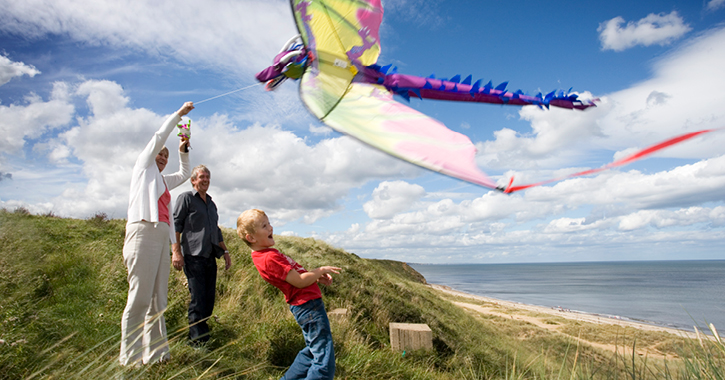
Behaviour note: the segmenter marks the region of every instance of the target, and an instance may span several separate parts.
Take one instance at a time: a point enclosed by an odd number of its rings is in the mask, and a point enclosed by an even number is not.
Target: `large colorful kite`
[[[412,97],[432,99],[514,105],[535,105],[542,108],[557,107],[582,110],[595,106],[593,100],[580,99],[576,93],[557,91],[544,95],[529,96],[520,91],[511,92],[506,89],[507,82],[495,86],[490,82],[484,85],[480,80],[472,83],[471,75],[462,80],[458,75],[448,79],[425,78],[398,74],[397,69],[376,65],[380,52],[379,29],[383,15],[381,0],[291,0],[292,9],[300,35],[290,39],[274,60],[274,64],[256,75],[258,80],[267,83],[267,90],[273,90],[288,78],[300,79],[300,96],[312,114],[337,131],[351,136],[391,155],[425,168],[472,183],[508,193],[563,179],[559,178],[530,185],[512,186],[513,177],[507,187],[500,187],[477,167],[474,160],[476,149],[467,136],[450,130],[440,122],[394,100],[392,95],[397,94],[408,100]],[[665,147],[709,131],[707,130],[676,137],[601,168],[573,174],[564,178],[592,173],[628,163]]]

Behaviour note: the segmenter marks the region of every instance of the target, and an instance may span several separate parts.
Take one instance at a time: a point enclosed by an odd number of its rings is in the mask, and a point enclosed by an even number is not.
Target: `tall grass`
[[[230,271],[219,270],[216,308],[211,319],[212,339],[204,350],[193,349],[186,344],[188,291],[183,273],[172,270],[169,286],[169,304],[165,315],[173,358],[166,363],[125,369],[118,365],[121,315],[126,301],[126,271],[121,258],[125,220],[109,220],[102,212],[86,220],[66,219],[50,214],[36,217],[27,212],[0,210],[0,379],[260,379],[279,378],[304,344],[300,331],[279,291],[263,281],[252,264],[248,249],[230,229],[222,231],[234,262]],[[278,248],[308,268],[331,264],[344,269],[331,286],[322,288],[327,309],[348,308],[348,317],[331,319],[337,366],[337,379],[722,379],[724,350],[720,339],[679,340],[664,345],[671,359],[640,357],[634,353],[615,354],[578,342],[577,335],[593,341],[604,331],[582,324],[567,324],[554,334],[522,321],[468,312],[452,304],[424,284],[424,278],[404,263],[364,259],[314,239],[276,236]],[[433,331],[434,350],[400,353],[391,351],[387,327],[390,322],[427,323]],[[643,342],[652,346],[671,338],[637,334],[634,341],[628,338],[617,341],[622,347]]]

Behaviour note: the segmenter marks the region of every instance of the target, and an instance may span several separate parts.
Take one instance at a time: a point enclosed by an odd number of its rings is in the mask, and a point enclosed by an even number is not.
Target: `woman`
[[[190,176],[188,150],[189,142],[182,138],[179,147],[180,168],[178,172],[167,175],[161,174],[167,164],[169,152],[164,143],[184,115],[188,114],[194,107],[192,102],[186,102],[178,111],[170,116],[155,134],[139,156],[133,168],[129,199],[128,216],[123,253],[123,257],[128,273],[129,290],[127,303],[122,318],[122,340],[119,360],[121,365],[137,365],[159,362],[170,358],[163,313],[167,304],[167,292],[170,269],[169,245],[176,242],[169,191],[186,181]]]

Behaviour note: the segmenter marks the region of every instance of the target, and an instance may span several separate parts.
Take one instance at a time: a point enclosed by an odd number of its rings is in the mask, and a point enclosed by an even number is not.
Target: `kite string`
[[[235,90],[219,95],[206,99],[193,103],[196,105],[212,100],[218,98],[237,92],[251,88],[258,85],[262,85],[261,81],[260,83],[256,83],[246,87]]]

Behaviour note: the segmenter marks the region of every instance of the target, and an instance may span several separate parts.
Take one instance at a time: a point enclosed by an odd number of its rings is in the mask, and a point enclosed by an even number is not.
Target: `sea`
[[[428,283],[448,286],[456,290],[475,295],[533,305],[562,309],[689,331],[694,331],[694,326],[707,333],[709,323],[713,324],[722,336],[725,331],[725,260],[692,261],[583,262],[571,263],[493,264],[408,264],[426,278]]]

